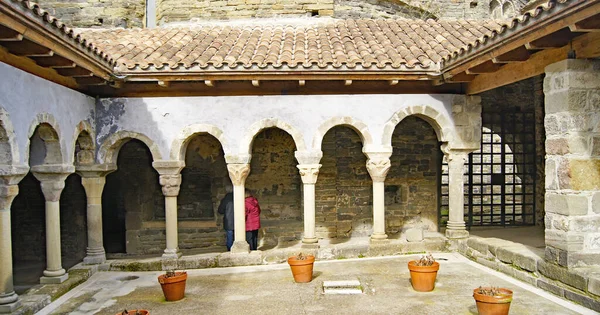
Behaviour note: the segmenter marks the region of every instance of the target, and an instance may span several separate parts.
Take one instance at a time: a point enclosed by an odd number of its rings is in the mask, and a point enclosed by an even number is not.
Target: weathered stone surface
[[[547,277],[564,283],[581,290],[587,290],[587,279],[579,275],[572,273],[566,268],[562,267],[543,261],[538,261],[538,269],[541,274]]]
[[[600,296],[600,271],[598,272],[594,272],[590,274],[588,272],[588,286],[587,291],[597,296]]]
[[[213,255],[196,255],[194,256],[182,256],[177,262],[177,269],[195,269],[212,268],[218,266],[218,258]]]
[[[547,139],[546,142],[546,150],[547,154],[556,155],[562,155],[566,154],[570,152],[569,147],[569,140],[564,138],[557,138],[553,139]]]
[[[600,192],[597,192],[593,194],[592,201],[592,211],[597,214],[600,214]]]
[[[514,246],[509,246],[505,247],[498,247],[496,251],[496,258],[501,261],[505,263],[512,264],[514,260],[514,256],[516,251],[518,248]]]
[[[485,241],[485,239],[476,237],[470,237],[467,242],[468,246],[476,250],[480,253],[487,256],[488,252],[488,246]]]
[[[546,212],[572,216],[575,215],[584,215],[588,214],[588,200],[586,196],[576,195],[562,194],[546,193]]]
[[[600,190],[600,172],[590,170],[600,170],[600,160],[571,160],[570,163],[571,185],[574,190],[579,190],[583,191],[588,190]]]
[[[533,272],[537,271],[537,263],[542,260],[542,257],[538,254],[534,252],[530,249],[525,248],[517,250],[514,254],[513,259],[513,264],[520,268],[528,271]]]
[[[218,256],[218,266],[221,267],[244,266],[249,265],[258,265],[262,264],[262,258],[259,252],[253,251],[247,254],[245,253],[224,253]]]
[[[596,311],[600,312],[600,300],[592,298],[581,293],[569,290],[565,290],[564,295],[564,297],[570,300],[580,304],[586,307]]]
[[[564,295],[564,289],[558,285],[557,286],[558,283],[554,281],[547,279],[538,279],[537,282],[537,286],[542,289],[550,292],[556,295],[563,297]]]
[[[406,230],[406,238],[408,242],[419,242],[423,241],[423,230],[420,228],[412,228]]]

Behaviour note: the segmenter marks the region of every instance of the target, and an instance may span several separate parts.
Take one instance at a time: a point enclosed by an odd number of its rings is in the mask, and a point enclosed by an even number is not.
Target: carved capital
[[[445,156],[450,169],[458,169],[462,170],[462,169],[464,165],[468,160],[468,152],[450,150]]]
[[[302,182],[305,184],[314,184],[316,183],[319,172],[319,170],[322,165],[320,164],[299,164],[301,165],[297,165],[297,167],[301,176]]]
[[[0,211],[5,210],[10,210],[10,209],[12,202],[19,192],[18,185],[0,185]]]
[[[163,195],[166,197],[173,197],[178,196],[180,188],[181,180],[181,176],[182,175],[179,174],[175,175],[160,175],[159,178],[159,182],[162,187]]]
[[[250,172],[250,164],[234,164],[228,163],[227,166],[229,173],[230,178],[234,186],[239,186],[244,184],[245,180],[249,174]]]
[[[60,196],[65,186],[65,181],[68,176],[74,172],[75,168],[71,165],[38,165],[31,168],[32,173],[41,183],[41,189],[47,202],[55,202],[60,200]]]
[[[65,186],[65,180],[68,175],[61,179],[51,180],[42,180],[38,178],[41,183],[41,188],[44,195],[46,201],[55,202],[60,200],[60,196]]]
[[[386,176],[391,166],[390,159],[388,158],[377,158],[373,159],[368,159],[366,165],[369,173],[371,177],[374,182],[381,182],[385,181]]]

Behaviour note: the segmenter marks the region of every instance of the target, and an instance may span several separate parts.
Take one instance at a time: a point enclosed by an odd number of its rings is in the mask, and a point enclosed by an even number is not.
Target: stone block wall
[[[329,130],[323,139],[321,148],[323,153],[318,179],[316,185],[316,235],[320,238],[328,238],[362,236],[369,236],[372,232],[372,182],[366,168],[366,158],[362,151],[363,145],[360,138],[356,132],[348,127],[338,126]]]
[[[303,227],[302,183],[294,154],[296,147],[292,137],[283,130],[276,128],[267,128],[255,136],[252,147],[251,171],[246,181],[246,188],[258,199],[261,210],[261,244],[270,244],[285,241],[300,240],[302,235]]]
[[[438,231],[438,178],[440,171],[441,155],[440,146],[435,132],[429,123],[417,117],[409,116],[400,122],[394,131],[392,138],[393,153],[390,158],[391,166],[386,178],[385,185],[386,233],[391,234],[402,232],[409,228],[419,227],[427,231]]]
[[[477,19],[486,18],[489,11],[489,1],[453,0],[417,0],[397,2],[395,1],[384,1],[370,0],[366,1],[350,0],[335,0],[334,5],[334,17],[339,18],[418,18],[422,19],[433,18],[442,18],[455,19],[459,18],[470,19]]]
[[[37,3],[51,14],[69,25],[73,27],[83,27],[87,28],[94,27],[102,28],[115,27],[122,27],[126,28],[139,27],[143,27],[145,18],[146,2],[142,0],[38,0]]]
[[[544,82],[545,103],[546,157],[546,193],[545,218],[546,260],[568,267],[579,265],[600,264],[600,61],[568,59],[551,65],[546,68],[546,76]]]

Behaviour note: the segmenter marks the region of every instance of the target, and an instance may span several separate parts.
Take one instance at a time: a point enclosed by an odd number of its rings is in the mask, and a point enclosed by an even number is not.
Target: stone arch
[[[305,151],[306,147],[302,133],[295,128],[289,124],[283,121],[278,118],[267,118],[253,124],[253,125],[249,127],[248,131],[240,144],[240,153],[251,154],[252,146],[255,136],[257,135],[264,129],[275,127],[280,129],[290,134],[295,143],[297,151]]]
[[[162,156],[159,148],[157,144],[144,134],[128,131],[118,131],[107,138],[101,145],[98,151],[98,162],[102,164],[105,163],[116,165],[119,150],[125,143],[132,139],[136,139],[142,142],[147,146],[151,153],[153,161],[162,160]]]
[[[56,119],[51,114],[45,113],[41,113],[36,116],[28,131],[28,138],[26,150],[26,158],[29,162],[30,166],[44,164],[60,164],[64,163],[63,150],[64,149],[59,137],[60,133],[60,129]],[[43,141],[43,145],[39,143],[36,144],[36,139],[31,139],[36,135],[40,136],[38,140]],[[31,152],[34,148],[36,152]]]
[[[354,130],[359,136],[364,147],[368,145],[372,145],[373,143],[372,137],[368,129],[367,125],[360,121],[351,117],[346,116],[342,117],[333,117],[329,119],[324,122],[319,126],[315,135],[313,139],[313,149],[321,150],[322,141],[326,133],[332,128],[338,125],[347,126]]]
[[[0,107],[0,165],[11,165],[19,163],[19,154],[17,142],[13,126],[11,121],[9,115],[4,108]]]
[[[192,124],[194,125],[187,126],[182,130],[172,144],[170,154],[170,159],[175,160],[184,161],[186,155],[187,147],[191,139],[193,139],[196,135],[204,133],[211,135],[219,141],[226,156],[229,154],[229,148],[226,140],[222,130],[212,125],[206,124]]]
[[[385,146],[391,146],[393,132],[397,125],[405,118],[409,116],[414,115],[428,122],[433,128],[438,138],[439,142],[449,142],[453,137],[454,128],[451,122],[445,115],[429,105],[419,105],[415,106],[411,106],[403,109],[397,112],[386,122],[383,133],[382,144]]]
[[[501,17],[505,18],[509,18],[515,16],[517,13],[516,9],[513,3],[507,1],[502,4],[502,15]]]
[[[80,165],[89,165],[94,163],[95,159],[94,152],[95,154],[95,136],[91,124],[87,121],[81,121],[76,127],[73,139],[74,139],[72,146],[74,154],[74,160],[75,164]]]
[[[490,4],[490,8],[489,11],[491,18],[502,18],[502,7],[499,0],[492,0]]]

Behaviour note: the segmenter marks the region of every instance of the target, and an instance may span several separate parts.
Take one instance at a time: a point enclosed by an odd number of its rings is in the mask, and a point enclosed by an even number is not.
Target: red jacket
[[[246,225],[246,231],[251,231],[260,229],[260,214],[261,210],[257,200],[254,196],[250,196],[245,198],[245,203]]]

